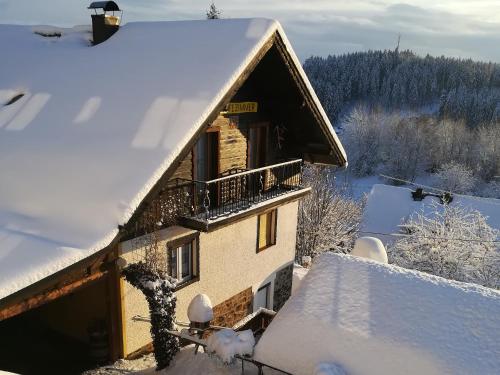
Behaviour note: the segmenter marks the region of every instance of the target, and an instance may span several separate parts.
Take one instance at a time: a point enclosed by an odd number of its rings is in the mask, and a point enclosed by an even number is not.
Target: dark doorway
[[[203,134],[197,142],[194,149],[194,175],[196,180],[201,181],[209,181],[218,177],[218,161],[219,139],[219,133],[216,131],[211,131]]]
[[[267,122],[262,124],[252,125],[249,127],[248,140],[248,152],[247,163],[249,169],[254,169],[264,167],[266,163],[267,140],[268,126]]]
[[[0,370],[9,371],[25,375],[36,374],[80,374],[84,371],[95,367],[106,362],[109,357],[109,350],[107,330],[107,321],[108,311],[106,301],[106,282],[102,279],[72,293],[37,308],[0,322]]]

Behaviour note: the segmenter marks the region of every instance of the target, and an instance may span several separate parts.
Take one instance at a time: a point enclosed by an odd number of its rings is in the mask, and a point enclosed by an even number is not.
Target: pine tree
[[[222,11],[215,6],[214,2],[212,2],[209,8],[206,12],[206,15],[207,19],[220,19],[222,16]]]

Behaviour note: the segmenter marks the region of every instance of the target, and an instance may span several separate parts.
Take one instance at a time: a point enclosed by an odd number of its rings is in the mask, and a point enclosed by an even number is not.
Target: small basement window
[[[199,260],[198,237],[197,235],[193,235],[172,241],[167,244],[168,258],[168,275],[178,280],[178,287],[198,277],[199,269]]]
[[[277,217],[277,209],[273,210],[265,213],[258,216],[257,253],[267,248],[276,244]]]

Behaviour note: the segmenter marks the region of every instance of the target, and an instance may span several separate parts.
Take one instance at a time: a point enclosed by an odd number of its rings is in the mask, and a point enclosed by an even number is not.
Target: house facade
[[[99,112],[81,125],[61,131],[67,149],[73,141],[75,155],[81,150],[93,150],[107,136],[110,153],[81,151],[85,158],[70,157],[93,182],[91,189],[102,190],[104,195],[87,197],[88,189],[73,188],[73,179],[65,180],[58,200],[72,195],[77,197],[64,202],[84,227],[99,229],[108,225],[117,228],[105,236],[74,232],[74,236],[86,240],[53,250],[50,243],[37,241],[37,237],[20,235],[17,253],[24,254],[36,248],[59,260],[49,273],[40,265],[31,264],[29,270],[39,267],[37,272],[22,278],[6,273],[0,284],[5,290],[0,301],[0,332],[13,337],[29,324],[37,327],[31,335],[47,341],[49,331],[81,345],[80,353],[101,349],[101,356],[109,360],[129,356],[151,343],[147,304],[141,292],[128,284],[120,274],[123,264],[153,260],[167,269],[167,274],[177,280],[177,320],[187,322],[187,305],[199,292],[208,295],[214,306],[214,325],[231,326],[260,307],[278,310],[290,296],[299,200],[310,192],[301,180],[303,163],[316,163],[345,166],[346,156],[282,29],[275,20],[238,20],[172,22],[124,26],[111,39],[90,49],[96,56],[114,58],[119,47],[136,48],[151,56],[149,61],[130,53],[131,64],[126,71],[132,75],[137,65],[144,64],[144,72],[130,79],[135,88],[131,91],[122,86],[123,72],[117,73],[113,84],[96,81],[94,90],[106,93],[110,86],[134,99],[127,109],[111,91],[107,107],[104,93],[101,108],[107,119],[121,118],[121,123],[99,120]],[[56,221],[53,212],[40,231],[58,223],[59,227],[47,232],[47,239],[63,232],[60,243],[71,242],[72,220]],[[101,244],[70,259],[66,249],[86,249],[87,242]],[[29,181],[30,176],[12,173],[12,186]],[[204,57],[222,59],[219,65],[202,61],[196,54],[201,48]],[[158,54],[157,45],[162,44],[169,51],[181,51],[178,55]],[[13,210],[0,202],[0,219]],[[49,154],[51,163],[62,163],[59,153]],[[28,143],[13,137],[13,147],[22,148]],[[144,48],[145,40],[156,33],[156,42]],[[191,71],[184,73],[182,61],[192,61]],[[117,222],[114,210],[123,210],[126,215]],[[149,102],[139,97],[157,89]],[[138,110],[145,112],[142,122],[133,118]],[[48,142],[47,149],[51,151],[60,146]],[[14,200],[6,191],[5,202]],[[130,192],[140,191],[132,201]],[[26,125],[28,138],[33,125]],[[64,117],[64,109],[55,122]],[[21,202],[13,208],[21,211]]]

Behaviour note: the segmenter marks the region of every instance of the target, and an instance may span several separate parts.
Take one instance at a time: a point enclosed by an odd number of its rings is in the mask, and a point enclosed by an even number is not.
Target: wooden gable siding
[[[247,133],[245,129],[242,129],[242,125],[236,126],[230,126],[230,119],[222,116],[219,116],[214,122],[212,126],[219,128],[219,153],[220,157],[219,162],[219,173],[223,174],[228,171],[234,169],[246,169],[247,163]]]
[[[247,165],[247,133],[246,126],[230,126],[230,119],[223,116],[219,116],[206,131],[215,131],[219,132],[219,174],[222,175],[226,172],[233,169],[246,169]],[[191,151],[186,156],[175,171],[169,181],[177,179],[177,178],[189,180],[193,179],[193,152]]]

